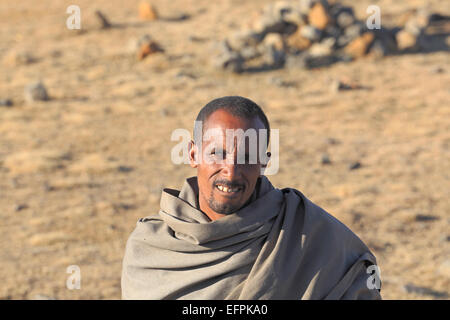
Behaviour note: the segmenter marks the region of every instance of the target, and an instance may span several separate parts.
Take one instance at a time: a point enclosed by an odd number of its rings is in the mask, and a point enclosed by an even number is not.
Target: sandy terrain
[[[163,18],[185,13],[191,17],[183,21],[161,20],[142,22],[137,15],[138,0],[78,1],[1,1],[0,8],[0,99],[12,98],[14,105],[0,109],[0,299],[34,299],[42,295],[62,299],[119,299],[121,266],[125,243],[138,218],[157,211],[162,187],[180,188],[184,178],[196,174],[189,166],[172,164],[169,154],[176,143],[169,140],[176,127],[191,130],[195,116],[202,106],[215,97],[234,94],[249,97],[264,108],[273,127],[280,130],[280,171],[269,179],[278,187],[295,187],[346,224],[365,241],[377,256],[383,281],[382,294],[384,299],[449,299],[450,292],[450,54],[444,50],[393,56],[378,60],[366,58],[317,70],[287,69],[238,75],[219,71],[209,64],[212,44],[248,23],[251,13],[263,7],[269,0],[221,1],[193,0],[153,1]],[[443,7],[444,1],[364,1],[355,2],[356,14],[363,19],[367,5],[376,3],[382,10],[382,17],[392,17],[428,2],[434,11],[450,15],[450,6]],[[166,50],[139,61],[129,51],[129,40],[149,33]],[[37,79],[42,79],[50,95],[50,101],[27,103],[24,98],[24,87]],[[83,33],[65,28],[67,6],[75,3],[81,7]],[[367,89],[332,92],[328,81],[336,78],[343,78],[362,84]],[[80,290],[68,290],[66,267],[78,264],[82,277]],[[92,16],[94,9],[100,9],[117,26],[106,30],[97,30]],[[34,63],[16,63],[9,57],[25,50],[35,57]],[[329,155],[332,164],[322,165],[323,154]],[[360,169],[348,170],[355,161],[362,163]]]

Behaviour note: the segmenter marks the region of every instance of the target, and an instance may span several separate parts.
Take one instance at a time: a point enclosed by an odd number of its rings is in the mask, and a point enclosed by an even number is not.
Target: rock
[[[374,58],[376,59],[380,59],[384,57],[388,54],[388,51],[384,44],[381,40],[377,39],[377,41],[376,39],[371,47],[369,55]]]
[[[285,63],[285,53],[283,50],[279,50],[273,46],[269,46],[264,56],[265,60],[265,61],[269,66],[274,68],[278,68],[282,67]]]
[[[334,46],[336,42],[337,41],[333,38],[326,38],[319,43],[315,43],[310,47],[309,51],[308,51],[310,55],[315,56],[327,56],[332,55]]]
[[[395,38],[395,32],[392,30],[391,30],[383,28],[379,29],[375,29],[370,32],[373,32],[375,36],[375,42],[380,41],[382,46],[385,51],[385,55],[393,54],[397,52],[398,51],[397,44]]]
[[[13,101],[10,99],[0,99],[0,106],[10,107],[13,106]]]
[[[303,61],[303,67],[307,69],[313,69],[331,65],[332,64],[338,61],[337,57],[335,55],[321,56],[313,56],[308,53],[304,56]]]
[[[244,30],[236,32],[233,35],[227,39],[227,42],[231,49],[237,51],[241,50],[246,47],[251,46],[255,46],[259,44],[264,38],[264,35],[260,33],[250,30]]]
[[[25,96],[25,100],[29,102],[40,101],[45,101],[49,100],[49,97],[46,89],[43,83],[39,81],[39,82],[32,83],[25,87],[25,93],[24,91]]]
[[[421,214],[417,214],[415,217],[415,221],[425,222],[434,221],[439,219],[439,217],[430,215]]]
[[[104,14],[99,10],[96,10],[95,13],[95,15],[97,19],[97,26],[101,29],[106,29],[111,27],[111,24]]]
[[[151,4],[147,2],[141,2],[139,6],[139,17],[141,20],[152,21],[158,19],[158,13],[155,7]]]
[[[307,25],[309,26],[304,26],[300,28],[300,35],[313,42],[316,42],[320,40],[322,32],[318,29],[312,26]]]
[[[262,49],[261,51],[261,46],[254,47],[250,47],[244,47],[240,52],[241,57],[245,60],[248,60],[256,58],[260,56],[264,50]]]
[[[331,81],[330,90],[332,93],[336,93],[340,91],[349,90],[353,89],[352,88],[352,86],[342,81],[337,79],[334,79]]]
[[[213,56],[212,62],[214,66],[221,69],[228,70],[238,73],[242,72],[244,68],[244,64],[245,60],[244,59],[239,52],[233,51],[226,40],[218,44],[217,46],[219,53]]]
[[[128,46],[128,50],[130,53],[134,53],[138,55],[137,56],[138,60],[142,60],[149,55],[155,53],[160,52],[164,52],[164,50],[157,42],[153,40],[151,36],[147,34],[144,35],[137,39],[132,39],[129,44]]]
[[[331,21],[330,17],[323,4],[319,2],[313,5],[308,14],[308,18],[309,24],[315,27],[320,30],[324,30]]]
[[[28,208],[28,205],[26,204],[17,204],[15,207],[15,212],[18,212]]]
[[[279,34],[273,33],[269,33],[271,34],[266,35],[263,42],[265,46],[271,46],[277,50],[282,51],[284,51],[285,47],[285,45],[282,36]]]
[[[431,73],[436,74],[440,74],[445,72],[445,69],[444,68],[440,66],[437,66],[431,69]],[[1,106],[1,102],[0,104]]]
[[[137,54],[137,56],[138,60],[142,60],[149,55],[155,53],[160,52],[164,52],[164,51],[160,46],[159,44],[154,41],[150,41],[150,42],[143,44],[140,48]]]
[[[289,18],[289,14],[293,12],[292,10],[292,6],[284,2],[276,3],[265,6],[259,19],[256,19],[253,25],[253,31],[263,36],[269,33],[276,33],[289,34],[294,33],[297,27],[296,23],[289,20],[296,20],[295,15],[291,15]]]
[[[361,166],[362,166],[360,162],[357,161],[352,163],[349,166],[349,170],[355,170],[361,168]]]
[[[355,19],[354,15],[353,10],[352,8],[346,8],[346,10],[342,10],[336,17],[336,22],[337,26],[344,29],[350,26],[354,23]]]
[[[321,164],[323,165],[327,165],[331,164],[331,161],[328,154],[323,154],[321,158]]]
[[[333,25],[329,25],[324,31],[325,37],[331,37],[337,39],[342,35],[342,29],[339,28]]]
[[[344,34],[348,39],[352,40],[358,37],[363,33],[367,30],[366,29],[364,25],[362,23],[358,22],[349,26],[344,30]]]
[[[288,47],[301,51],[308,49],[311,45],[311,40],[310,40],[302,35],[301,30],[301,29],[305,27],[299,27],[295,33],[291,35],[287,38],[287,43]]]
[[[120,165],[117,169],[119,172],[128,173],[134,170],[134,168],[133,167]]]
[[[299,9],[300,13],[306,16],[308,15],[310,10],[312,6],[316,1],[312,0],[300,0],[299,3]]]
[[[418,42],[418,37],[417,37],[404,29],[399,31],[396,35],[396,40],[398,48],[401,51],[407,51],[411,52],[412,51],[416,51],[419,49]]]
[[[344,52],[354,58],[359,58],[365,55],[366,54],[374,39],[375,38],[373,33],[371,32],[367,32],[355,39],[351,42],[344,48]]]

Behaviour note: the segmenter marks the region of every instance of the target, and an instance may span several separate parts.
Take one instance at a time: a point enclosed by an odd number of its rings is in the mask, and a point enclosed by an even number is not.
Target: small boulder
[[[151,4],[147,2],[141,2],[139,6],[139,18],[142,20],[150,21],[157,20],[158,18],[158,13],[155,7]]]
[[[419,47],[418,44],[418,37],[404,29],[399,31],[396,35],[396,40],[398,48],[401,51],[409,51],[409,52],[413,51],[417,51]]]
[[[36,82],[32,83],[25,87],[25,93],[24,91],[25,99],[28,102],[41,101],[45,101],[49,100],[49,96],[47,92],[47,90],[43,83],[39,81],[40,82]]]
[[[344,49],[345,53],[349,55],[354,58],[359,58],[363,56],[367,53],[369,48],[373,42],[375,37],[373,33],[371,32],[367,32],[355,39],[347,45]]]
[[[308,14],[308,18],[309,24],[315,27],[320,30],[324,30],[331,21],[331,19],[326,9],[322,3],[318,2],[319,3],[315,3],[311,9]]]

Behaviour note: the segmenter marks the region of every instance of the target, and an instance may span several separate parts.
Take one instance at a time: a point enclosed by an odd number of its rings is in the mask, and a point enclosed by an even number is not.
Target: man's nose
[[[233,180],[241,175],[242,165],[238,164],[238,160],[237,155],[234,151],[233,153],[227,154],[227,156],[223,163],[222,171],[223,175],[227,177],[228,179]]]

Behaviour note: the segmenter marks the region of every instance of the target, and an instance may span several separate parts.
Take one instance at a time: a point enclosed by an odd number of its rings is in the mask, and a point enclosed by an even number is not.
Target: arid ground
[[[365,58],[314,70],[297,68],[238,74],[218,70],[210,64],[213,44],[250,22],[253,13],[261,9],[270,0],[191,0],[153,1],[162,18],[189,14],[188,20],[164,19],[142,22],[137,14],[140,0],[12,1],[0,0],[0,99],[12,99],[13,107],[0,107],[0,299],[35,299],[45,297],[60,299],[120,299],[121,264],[126,241],[138,218],[157,212],[162,187],[180,188],[184,178],[197,174],[189,166],[172,164],[171,151],[178,141],[171,141],[171,133],[178,128],[190,129],[200,108],[214,98],[227,95],[243,95],[260,104],[267,114],[272,126],[280,131],[280,170],[269,178],[276,187],[294,187],[346,224],[367,244],[377,257],[383,282],[382,295],[384,299],[449,299],[450,293],[450,58],[449,50],[430,50],[426,52],[388,56],[380,60]],[[354,6],[357,16],[364,19],[368,5],[375,4],[381,7],[382,23],[395,23],[395,16],[428,3],[434,12],[450,15],[450,6],[439,0],[422,1],[365,0],[343,2]],[[130,40],[147,33],[166,50],[138,61],[129,48]],[[26,102],[23,88],[37,80],[42,80],[48,90],[50,101]],[[73,3],[81,6],[82,32],[66,29],[67,7]],[[67,268],[75,264],[81,269],[81,289],[66,289]],[[343,79],[361,84],[362,89],[334,92],[329,88],[331,79]],[[95,26],[93,13],[98,8],[113,24],[112,28],[101,30]],[[28,51],[35,60],[22,62],[13,57]],[[349,170],[355,161],[360,163],[360,168]],[[323,164],[323,156],[329,156],[330,164]]]

